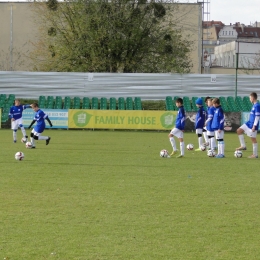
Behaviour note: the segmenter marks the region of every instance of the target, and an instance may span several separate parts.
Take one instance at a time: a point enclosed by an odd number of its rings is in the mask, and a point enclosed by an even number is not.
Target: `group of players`
[[[26,131],[23,125],[22,116],[23,111],[27,108],[31,108],[34,110],[35,114],[34,118],[28,128],[29,129],[32,127],[35,122],[37,122],[33,129],[32,130],[30,136],[30,141],[32,145],[31,148],[36,148],[35,140],[45,140],[47,145],[49,144],[51,137],[47,136],[43,136],[41,135],[43,132],[45,128],[45,121],[46,119],[52,128],[52,123],[48,117],[48,115],[46,114],[39,108],[37,103],[33,103],[30,105],[21,105],[20,100],[16,99],[14,105],[10,108],[9,115],[10,119],[11,117],[11,127],[13,131],[13,142],[16,143],[17,141],[17,132],[18,128],[20,128],[22,132],[25,142],[29,141],[28,140],[28,137],[26,133]]]
[[[225,158],[224,128],[224,118],[225,120],[224,112],[221,106],[219,98],[214,98],[206,97],[205,102],[208,107],[206,112],[203,106],[203,101],[200,97],[196,101],[196,105],[198,109],[196,116],[195,128],[198,139],[199,148],[194,151],[202,151],[202,147],[208,146],[210,150],[217,150],[217,154],[214,158]],[[259,124],[260,114],[260,105],[257,100],[257,94],[254,92],[252,92],[249,97],[252,104],[252,108],[250,112],[250,116],[248,121],[237,129],[237,133],[239,138],[240,143],[240,147],[236,148],[236,150],[247,150],[245,143],[244,137],[244,133],[251,138],[252,143],[253,147],[253,154],[247,158],[253,159],[258,158],[258,146],[256,137]],[[173,128],[168,136],[173,150],[171,156],[175,155],[177,152],[174,136],[178,138],[180,143],[180,154],[176,157],[181,159],[184,155],[185,148],[184,144],[183,133],[185,125],[185,111],[183,105],[183,101],[181,97],[176,100],[176,105],[179,109],[177,114],[175,127]],[[205,142],[204,144],[203,141],[202,134],[204,136]],[[217,147],[215,139],[216,137],[217,143]]]

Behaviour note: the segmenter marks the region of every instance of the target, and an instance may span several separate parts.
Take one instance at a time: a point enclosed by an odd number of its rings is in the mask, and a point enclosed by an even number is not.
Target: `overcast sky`
[[[246,25],[250,25],[250,22],[253,23],[256,21],[260,22],[260,0],[206,0],[203,2],[210,2],[210,20],[221,21],[226,24],[230,24],[230,23],[234,24],[236,22],[244,23]],[[180,0],[180,2],[188,2],[193,3],[198,1],[196,0]],[[199,0],[200,3],[204,0]],[[206,3],[205,8],[206,10]]]
[[[221,21],[226,24],[230,24],[230,23],[234,24],[236,22],[240,22],[250,26],[250,22],[253,23],[256,21],[260,22],[260,0],[204,0],[206,2],[210,2],[210,20]],[[26,2],[26,0],[17,0],[19,1],[12,0],[8,1],[4,0],[0,0],[0,2]],[[184,2],[197,3],[197,0],[179,0],[179,2]],[[205,3],[205,10],[207,5]],[[199,0],[201,3],[203,0]]]

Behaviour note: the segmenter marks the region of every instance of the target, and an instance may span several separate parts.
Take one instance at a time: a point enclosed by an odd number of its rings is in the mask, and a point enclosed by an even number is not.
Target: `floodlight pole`
[[[238,63],[239,57],[239,42],[237,42],[236,55],[236,69],[235,84],[235,99],[237,96],[237,92],[238,78],[238,67],[239,61]]]

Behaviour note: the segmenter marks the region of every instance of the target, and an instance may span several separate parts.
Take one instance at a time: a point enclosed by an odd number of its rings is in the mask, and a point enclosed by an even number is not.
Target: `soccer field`
[[[160,158],[159,153],[161,149],[171,150],[167,132],[123,131],[46,130],[43,134],[52,136],[51,142],[47,147],[44,141],[36,141],[37,149],[28,149],[20,142],[12,144],[12,130],[0,130],[1,146],[0,169],[0,180],[1,206],[0,259],[13,260],[19,259],[34,260],[50,259],[73,260],[141,260],[177,259],[181,260],[200,259],[215,260],[244,259],[248,260],[259,259],[260,251],[260,168],[259,159],[246,159],[252,152],[252,144],[246,136],[248,150],[243,153],[243,159],[234,158],[234,148],[240,145],[236,134],[225,134],[226,158],[222,159],[210,158],[203,152],[185,151],[185,158]],[[185,144],[191,143],[198,148],[196,133],[184,133]],[[15,161],[14,154],[19,151],[25,152],[25,161]],[[18,140],[22,137],[18,129]]]

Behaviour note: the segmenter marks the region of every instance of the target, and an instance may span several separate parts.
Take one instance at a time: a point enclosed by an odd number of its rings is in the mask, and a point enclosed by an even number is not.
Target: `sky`
[[[236,22],[244,23],[245,25],[249,25],[256,21],[260,22],[260,0],[205,0],[205,2],[210,2],[209,7],[210,5],[210,13],[209,20],[221,21],[227,25],[231,23],[233,24]],[[0,0],[0,2],[26,2],[26,0],[16,0],[18,1],[13,0],[7,1],[9,0]],[[197,3],[196,0],[176,0],[180,2],[184,2]],[[198,0],[201,3],[203,0]],[[207,5],[205,3],[205,10]]]
[[[249,25],[257,21],[260,22],[260,0],[204,0],[204,2],[210,2],[209,7],[210,5],[210,15],[209,20],[221,21],[227,25],[231,23],[239,22],[244,24]],[[182,0],[179,2],[186,2],[194,3],[198,2],[194,0],[193,1],[189,0]],[[203,0],[199,0],[199,2],[203,2]],[[204,8],[206,10],[206,3]]]

